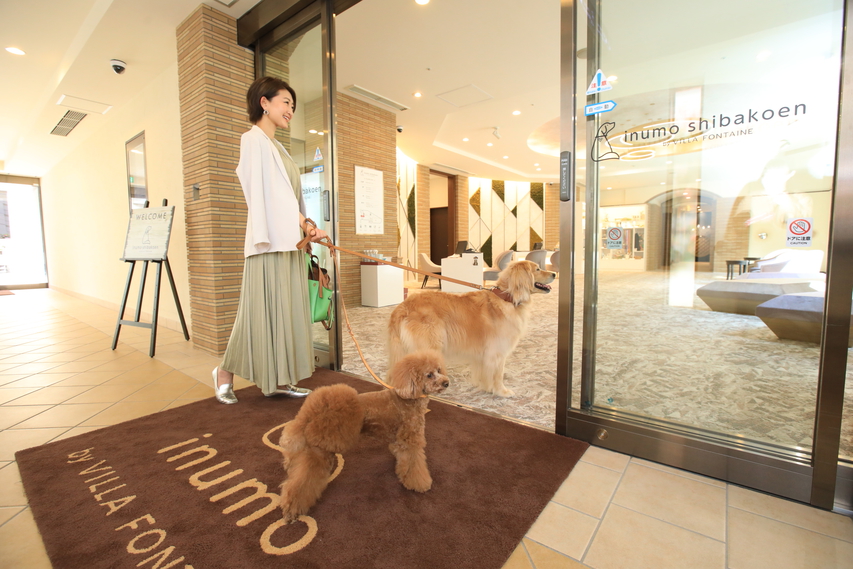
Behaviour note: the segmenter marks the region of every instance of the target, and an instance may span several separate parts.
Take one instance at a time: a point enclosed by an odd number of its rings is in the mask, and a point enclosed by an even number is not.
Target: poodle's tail
[[[358,440],[364,418],[364,412],[359,402],[356,390],[344,383],[319,388],[307,397],[294,421],[301,424],[301,430],[307,444],[332,453],[342,453],[353,446]]]

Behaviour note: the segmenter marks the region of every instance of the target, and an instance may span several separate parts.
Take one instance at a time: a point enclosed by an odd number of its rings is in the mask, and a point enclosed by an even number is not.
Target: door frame
[[[813,446],[811,452],[795,452],[790,448],[672,424],[619,411],[572,407],[573,359],[573,334],[575,254],[575,171],[577,103],[576,93],[578,0],[561,0],[561,161],[561,178],[560,241],[569,245],[568,268],[571,286],[561,288],[559,305],[556,431],[586,441],[593,445],[691,471],[810,504],[823,509],[853,510],[853,464],[839,461],[839,454],[853,286],[853,201],[853,48],[848,41],[847,26],[853,7],[853,0],[844,0],[841,82],[833,198],[831,206],[827,274]],[[584,321],[581,380],[584,401],[595,392],[591,372],[594,368],[597,274],[594,223],[590,223],[586,233]],[[599,0],[590,0],[583,5],[588,39],[597,37]],[[598,210],[596,180],[587,180],[587,220]],[[596,41],[587,46],[587,65],[595,64]],[[587,175],[595,176],[597,169],[587,167]],[[588,138],[596,129],[587,128]]]

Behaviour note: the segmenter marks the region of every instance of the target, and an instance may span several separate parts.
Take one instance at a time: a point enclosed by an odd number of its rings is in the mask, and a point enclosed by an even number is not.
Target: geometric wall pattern
[[[544,188],[542,183],[517,182],[476,178],[469,178],[469,225],[468,240],[473,247],[483,253],[484,261],[491,266],[494,258],[505,250],[530,251],[535,243],[543,241],[544,231]]]
[[[417,218],[416,214],[417,196],[417,163],[404,154],[397,147],[397,207],[398,229],[398,264],[417,268]]]

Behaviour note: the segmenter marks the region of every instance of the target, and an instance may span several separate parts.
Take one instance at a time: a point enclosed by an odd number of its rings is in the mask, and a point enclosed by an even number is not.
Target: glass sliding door
[[[46,287],[48,283],[43,232],[40,191],[38,184],[29,184],[0,182],[0,289]]]
[[[258,74],[282,78],[296,91],[297,107],[288,129],[278,131],[275,136],[287,150],[299,168],[302,193],[303,213],[331,236],[334,236],[332,183],[333,167],[331,133],[331,104],[328,99],[329,61],[325,55],[331,50],[324,48],[329,32],[328,18],[324,18],[322,5],[318,2],[309,6],[259,40],[260,59],[258,65]],[[328,332],[322,323],[315,323],[313,333],[316,364],[337,369],[340,365],[336,349],[338,333],[335,326]],[[326,247],[314,245],[312,254],[318,257],[320,266],[326,269],[334,279],[334,264]]]
[[[576,57],[576,226],[579,211],[583,212],[584,238],[575,239],[577,316],[583,330],[573,338],[582,355],[574,367],[571,429],[610,447],[808,502],[821,360],[821,340],[834,195],[844,7],[842,0],[715,2],[597,0],[578,6]],[[841,456],[849,456],[851,441],[842,437]]]

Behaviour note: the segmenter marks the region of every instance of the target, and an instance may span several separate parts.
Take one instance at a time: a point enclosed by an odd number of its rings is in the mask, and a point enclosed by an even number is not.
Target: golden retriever
[[[406,300],[395,308],[390,318],[388,333],[389,368],[406,355],[418,350],[431,349],[441,352],[449,360],[470,364],[473,384],[486,391],[506,397],[514,394],[503,383],[505,361],[515,348],[525,332],[531,298],[534,293],[549,293],[556,276],[554,272],[541,270],[535,262],[523,260],[512,263],[499,274],[496,288],[460,294],[430,291],[409,295]]]
[[[327,486],[336,463],[335,453],[342,453],[353,447],[363,434],[385,441],[396,460],[396,473],[404,488],[424,493],[432,487],[432,479],[426,464],[425,416],[430,395],[440,393],[448,387],[449,381],[443,372],[444,362],[440,352],[424,351],[403,357],[389,372],[389,383],[393,389],[359,394],[352,387],[342,384],[321,387],[308,396],[295,418],[286,424],[280,441],[287,477],[282,485],[280,506],[285,521],[290,522],[308,511],[319,499]]]

